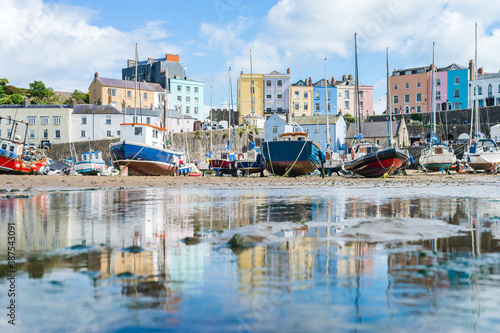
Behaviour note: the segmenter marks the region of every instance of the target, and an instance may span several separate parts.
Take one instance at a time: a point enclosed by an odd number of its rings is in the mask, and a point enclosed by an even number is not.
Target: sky
[[[164,57],[166,53],[179,54],[181,64],[187,67],[187,74],[194,80],[205,82],[205,105],[210,106],[210,87],[212,87],[212,107],[227,107],[230,66],[234,105],[236,101],[236,82],[241,72],[250,73],[250,49],[252,53],[253,73],[268,73],[274,70],[283,73],[290,67],[292,82],[311,77],[314,82],[324,78],[324,59],[327,58],[327,77],[339,80],[344,75],[354,74],[354,34],[357,33],[359,78],[361,84],[374,86],[374,106],[376,113],[383,113],[386,102],[386,48],[389,48],[390,70],[424,66],[432,64],[432,42],[436,43],[435,59],[437,67],[444,67],[452,63],[467,66],[469,59],[474,59],[474,24],[478,23],[478,62],[485,72],[497,72],[500,68],[500,8],[485,0],[422,0],[418,1],[396,0],[311,0],[253,1],[233,0],[183,1],[151,0],[144,2],[124,0],[0,0],[0,78],[6,77],[12,85],[27,88],[32,81],[40,80],[57,91],[71,91],[78,89],[86,93],[96,71],[103,77],[121,79],[121,70],[129,59],[134,59],[136,42],[140,60]]]

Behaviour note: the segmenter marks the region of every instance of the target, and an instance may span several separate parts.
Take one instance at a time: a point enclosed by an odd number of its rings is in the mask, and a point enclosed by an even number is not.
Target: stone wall
[[[115,139],[103,140],[92,140],[79,142],[75,142],[74,145],[78,160],[80,160],[80,154],[88,151],[91,149],[95,151],[101,151],[104,159],[108,165],[110,161],[109,152],[109,145],[120,140],[116,137]],[[63,159],[71,160],[71,148],[69,142],[64,144],[52,144],[50,149],[47,156],[51,158],[55,161],[59,161]]]

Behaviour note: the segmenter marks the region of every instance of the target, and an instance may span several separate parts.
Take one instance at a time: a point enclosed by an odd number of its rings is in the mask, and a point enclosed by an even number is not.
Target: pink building
[[[438,111],[442,111],[442,103],[446,103],[448,99],[447,96],[447,80],[448,72],[437,68],[438,71],[434,73],[436,82],[435,87],[435,105],[434,110]],[[428,88],[429,86],[428,96],[432,96],[432,70],[429,75],[429,79]],[[428,105],[427,109],[431,111],[432,98],[427,98]]]
[[[360,100],[359,110],[362,117],[366,118],[366,117],[374,115],[373,102],[373,86],[367,86],[359,84],[359,102]]]

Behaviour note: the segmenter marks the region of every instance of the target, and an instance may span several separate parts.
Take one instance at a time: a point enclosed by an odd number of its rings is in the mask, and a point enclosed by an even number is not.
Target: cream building
[[[239,110],[239,124],[243,123],[243,117],[252,113],[251,105],[253,105],[254,111],[254,115],[264,116],[264,103],[263,99],[264,95],[264,74],[243,74],[242,71],[237,81],[237,110]],[[254,83],[250,83],[252,79]]]
[[[294,117],[312,116],[314,115],[313,98],[313,93],[314,89],[309,78],[309,85],[307,78],[305,82],[301,80],[294,84],[290,85],[289,89],[290,91],[289,96],[289,100],[290,112]]]
[[[154,83],[138,82],[137,87],[135,81],[129,81],[105,78],[100,78],[98,73],[95,73],[95,77],[89,87],[89,104],[111,105],[120,111],[125,107],[130,108],[150,108],[150,109],[162,107],[165,99],[165,90],[159,83]]]

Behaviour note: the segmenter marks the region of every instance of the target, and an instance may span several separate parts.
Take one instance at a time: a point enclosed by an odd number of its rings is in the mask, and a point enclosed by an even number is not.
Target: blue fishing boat
[[[75,163],[74,166],[75,172],[85,175],[95,175],[107,169],[106,164],[102,156],[102,151],[89,151],[81,154],[81,161]]]
[[[279,135],[279,141],[267,141],[263,142],[261,148],[263,163],[266,169],[274,175],[295,177],[307,174],[319,168],[323,168],[326,159],[325,155],[319,146],[308,138],[308,134],[304,132],[287,132]]]

